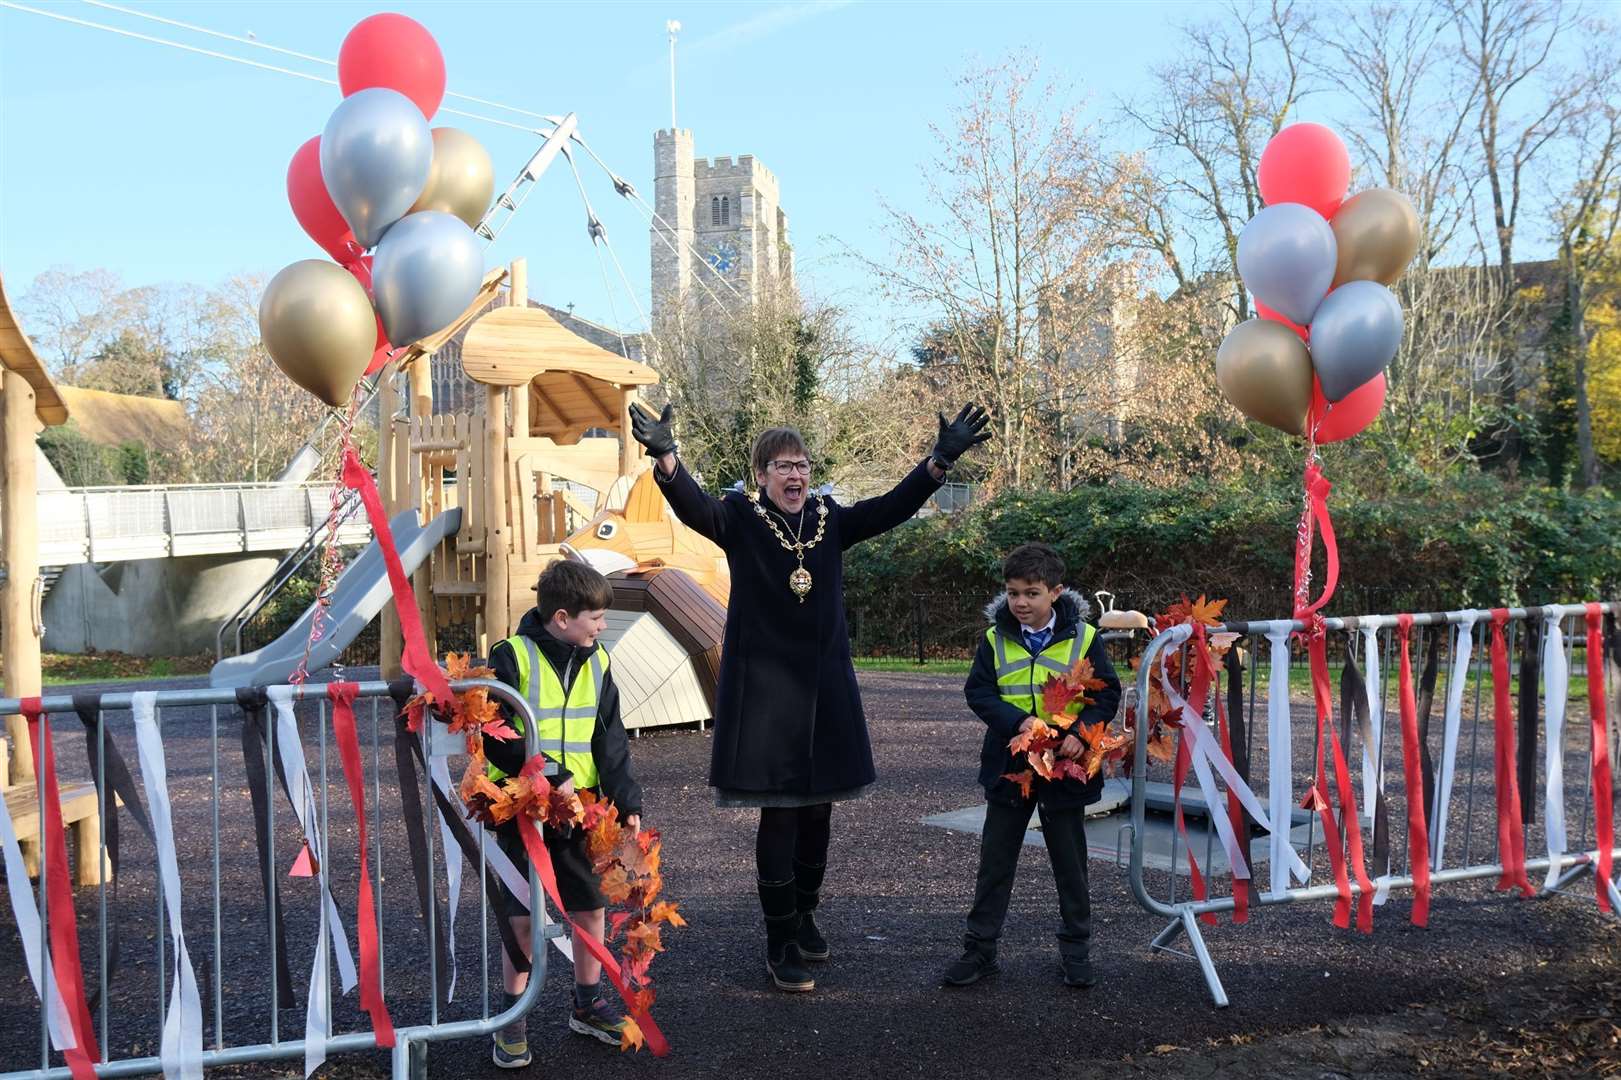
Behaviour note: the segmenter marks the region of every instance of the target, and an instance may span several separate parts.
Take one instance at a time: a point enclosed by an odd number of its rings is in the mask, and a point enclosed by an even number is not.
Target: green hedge
[[[1275,618],[1289,613],[1294,539],[1300,504],[1299,489],[1261,484],[1243,488],[1198,484],[1169,489],[1115,483],[1060,493],[1009,492],[959,515],[919,519],[850,551],[846,564],[846,600],[856,652],[868,655],[915,653],[920,623],[926,653],[956,655],[971,647],[984,603],[1000,589],[999,558],[1012,547],[1030,539],[1055,544],[1066,558],[1072,588],[1115,593],[1117,606],[1156,612],[1183,594],[1229,598],[1228,614],[1241,618]],[[1473,475],[1450,481],[1422,481],[1400,494],[1364,499],[1349,491],[1336,491],[1329,501],[1342,559],[1340,585],[1329,612],[1347,614],[1612,598],[1621,592],[1621,500],[1602,492],[1583,494],[1508,484],[1491,476]]]

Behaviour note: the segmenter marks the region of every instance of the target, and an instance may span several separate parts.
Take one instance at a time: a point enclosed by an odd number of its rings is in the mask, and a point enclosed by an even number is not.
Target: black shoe
[[[768,948],[767,970],[776,988],[789,992],[804,992],[813,990],[815,986],[814,979],[804,967],[799,947],[795,942],[787,942],[778,947]]]
[[[1061,960],[1064,985],[1074,988],[1090,988],[1096,983],[1096,977],[1089,959],[1072,959],[1066,958]]]
[[[830,951],[828,943],[817,927],[812,912],[802,912],[797,939],[800,955],[804,960],[814,962],[824,962],[830,957]]]
[[[971,948],[965,951],[961,958],[950,964],[941,977],[943,985],[950,987],[958,987],[967,986],[999,971],[999,965],[994,954]]]

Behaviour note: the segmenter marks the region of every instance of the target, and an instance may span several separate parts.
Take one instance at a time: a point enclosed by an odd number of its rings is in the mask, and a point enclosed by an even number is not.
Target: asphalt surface
[[[1479,882],[1438,887],[1428,931],[1408,925],[1409,901],[1399,894],[1378,911],[1372,937],[1332,928],[1327,903],[1257,910],[1248,925],[1207,927],[1206,937],[1233,1005],[1212,1009],[1195,963],[1174,955],[1149,956],[1148,942],[1165,924],[1133,900],[1124,871],[1103,860],[1091,864],[1097,987],[1077,992],[1059,983],[1054,886],[1041,851],[1026,849],[1001,949],[1002,974],[968,989],[943,990],[938,973],[956,955],[975,870],[978,837],[922,825],[921,818],[973,804],[980,726],[963,707],[959,678],[865,673],[860,676],[881,780],[871,799],[836,807],[822,924],[834,949],[811,994],[789,995],[769,989],[753,871],[753,812],[716,809],[706,785],[709,736],[693,731],[662,732],[632,741],[632,757],[647,794],[646,823],[663,832],[666,897],[678,901],[690,926],[670,933],[651,971],[660,993],[653,1013],[675,1049],[669,1058],[622,1053],[567,1031],[568,966],[556,953],[529,1027],[535,1075],[771,1077],[957,1075],[1079,1076],[1121,1071],[1158,1075],[1202,1074],[1220,1045],[1222,1067],[1267,1075],[1265,1045],[1325,1029],[1373,1029],[1420,1009],[1538,994],[1592,972],[1614,971],[1616,926],[1596,913],[1590,878],[1565,896],[1518,902]],[[270,1036],[268,945],[234,710],[219,711],[221,862],[219,962],[226,1044],[252,1043]],[[112,1057],[157,1052],[161,946],[151,844],[127,822],[117,901],[107,890],[108,920],[121,928],[123,959],[107,1001]],[[183,877],[186,937],[199,972],[214,970],[210,710],[169,710],[163,724]],[[428,956],[405,855],[386,711],[375,760],[368,713],[360,722],[368,779],[380,777],[384,927],[389,1003],[397,1025],[428,1019]],[[39,1017],[9,909],[0,927],[0,1072],[38,1066]],[[1448,850],[1461,853],[1466,833],[1476,857],[1492,847],[1490,723],[1468,731]],[[315,887],[310,879],[283,879],[297,1006],[280,1012],[279,1036],[300,1037],[314,938]],[[353,941],[356,830],[331,743],[331,862],[339,906]],[[476,1016],[480,1005],[478,899],[468,882],[457,930],[460,979],[442,1018]],[[428,1062],[433,1077],[496,1076],[486,1038],[433,1045]],[[86,777],[83,729],[66,716],[58,723],[57,754],[66,777]],[[98,889],[80,889],[76,901],[92,986],[101,907]],[[323,1076],[387,1076],[386,1055],[375,1052],[334,1058]],[[334,1029],[365,1030],[366,1019],[353,994],[335,999]],[[1299,776],[1312,755],[1312,725],[1297,701],[1295,760]],[[283,799],[278,805],[277,860],[288,864],[298,841]],[[1572,806],[1580,799],[1585,743],[1572,744],[1567,761]],[[120,713],[108,727],[138,776],[129,716]],[[241,1076],[298,1076],[301,1060],[227,1070]],[[304,724],[312,774],[319,778],[320,749],[312,718]],[[215,1031],[211,984],[203,993],[210,1045]],[[1466,821],[1461,803],[1471,776],[1480,784]],[[1533,855],[1543,842],[1539,823],[1526,837]],[[498,959],[487,980],[493,1001],[499,989]],[[1329,880],[1319,849],[1314,882]],[[1386,759],[1399,768],[1399,748],[1391,738]]]

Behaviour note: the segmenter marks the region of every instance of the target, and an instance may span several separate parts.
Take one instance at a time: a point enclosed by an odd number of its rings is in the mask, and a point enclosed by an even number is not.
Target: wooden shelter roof
[[[63,385],[57,391],[71,412],[78,428],[87,439],[100,445],[118,446],[130,441],[151,447],[175,447],[184,440],[188,426],[184,407],[181,402],[166,399],[125,394]]]
[[[60,425],[69,418],[69,410],[16,318],[12,304],[0,278],[0,360],[6,368],[23,376],[34,390],[36,398],[35,414],[43,425]]]

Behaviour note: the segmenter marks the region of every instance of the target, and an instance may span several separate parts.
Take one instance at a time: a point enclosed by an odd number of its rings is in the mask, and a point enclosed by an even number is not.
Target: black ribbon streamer
[[[1516,767],[1522,825],[1529,826],[1534,824],[1538,775],[1537,743],[1539,730],[1539,707],[1540,654],[1542,646],[1542,627],[1535,618],[1524,621],[1521,634],[1522,648],[1518,677],[1518,736],[1516,742]]]
[[[1248,785],[1250,778],[1250,761],[1245,710],[1244,676],[1245,670],[1240,650],[1236,645],[1227,650],[1224,663],[1228,678],[1226,692],[1226,711],[1229,725],[1232,761],[1237,774]],[[1238,842],[1240,852],[1250,852],[1256,825],[1250,814],[1241,807]],[[1257,900],[1258,891],[1253,874],[1246,882],[1252,903]]]
[[[97,791],[100,805],[106,808],[102,834],[111,868],[111,919],[108,925],[107,953],[105,959],[107,984],[110,988],[117,974],[121,954],[118,892],[121,866],[118,807],[120,799],[139,827],[156,846],[154,833],[128,767],[117,746],[107,737],[98,745],[101,694],[78,694],[73,696],[74,710],[86,730],[86,748],[89,770]],[[98,987],[87,1003],[91,1013],[99,1009],[101,991]],[[79,859],[98,858],[99,854],[80,851]],[[101,769],[105,759],[106,775]]]
[[[1428,635],[1429,644],[1420,681],[1417,703],[1421,765],[1424,794],[1423,810],[1427,829],[1433,830],[1433,816],[1435,777],[1433,759],[1429,745],[1430,720],[1439,665],[1439,656],[1445,634],[1431,631]]]
[[[436,804],[470,866],[480,864],[478,842],[467,825],[460,807],[433,783],[420,739],[406,727],[405,705],[414,692],[414,683],[408,679],[391,683],[389,691],[395,702],[397,719],[395,747],[404,822],[421,915],[426,924],[431,902],[435,904],[435,946],[441,971],[449,971],[449,952],[445,932],[446,920],[443,906],[437,903],[426,844],[426,824],[422,810],[417,768],[420,764]],[[498,931],[504,948],[516,971],[529,972],[531,963],[523,951],[509,922],[514,913],[498,885],[498,875],[485,863],[484,890],[495,913]]]
[[[277,1003],[279,1008],[291,1008],[295,1005],[286,943],[284,914],[279,889],[279,872],[270,862],[270,794],[265,759],[267,726],[265,722],[266,695],[261,688],[239,688],[236,697],[244,717],[241,733],[241,743],[254,820],[256,849],[265,899],[265,919],[275,938],[277,991]],[[276,775],[281,778],[281,769],[275,747],[274,725],[268,725],[269,749]]]
[[[1350,747],[1351,720],[1354,715],[1361,744],[1371,753],[1376,744],[1372,723],[1368,686],[1352,654],[1347,650],[1342,676],[1340,708],[1341,716],[1342,746]],[[1375,759],[1374,764],[1375,803],[1373,825],[1372,864],[1383,874],[1389,875],[1391,868],[1388,815],[1382,781],[1383,761]],[[1351,807],[1351,812],[1361,814],[1359,805]]]

